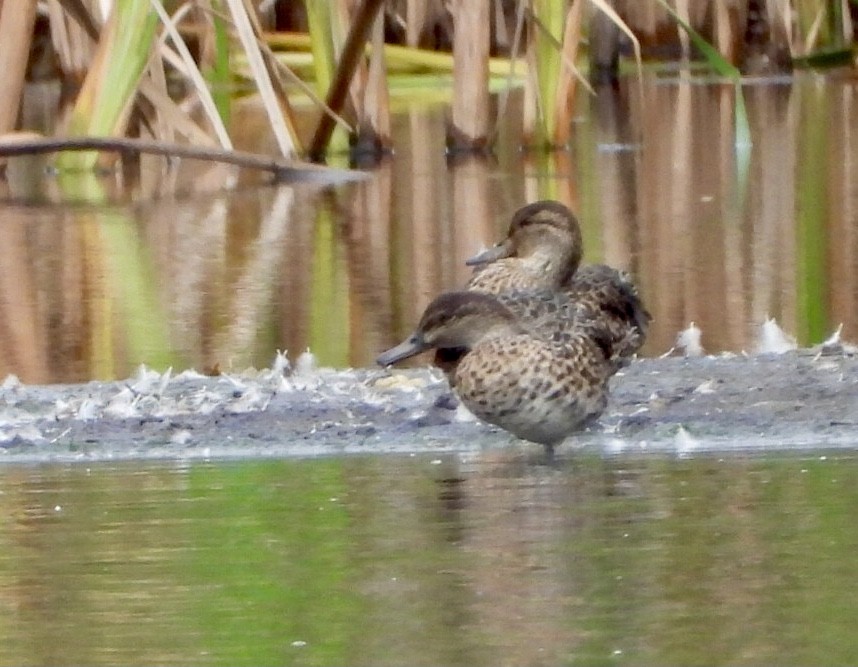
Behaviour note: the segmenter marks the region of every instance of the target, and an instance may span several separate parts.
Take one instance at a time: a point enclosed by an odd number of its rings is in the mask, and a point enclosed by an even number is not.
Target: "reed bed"
[[[404,72],[409,77],[408,94],[445,85],[452,105],[445,143],[457,149],[491,149],[498,119],[489,100],[489,90],[525,86],[521,143],[527,146],[556,148],[570,145],[575,98],[581,90],[593,92],[587,80],[588,56],[595,57],[594,80],[613,79],[626,65],[660,57],[701,58],[720,75],[739,81],[741,74],[778,72],[797,64],[852,62],[853,6],[844,0],[611,0],[533,0],[439,3],[432,0],[307,0],[303,3],[267,3],[268,11],[260,13],[259,5],[244,0],[205,0],[165,3],[161,0],[125,0],[107,4],[93,0],[50,0],[41,6],[34,0],[0,3],[0,61],[6,73],[0,93],[11,101],[0,117],[0,133],[16,129],[16,118],[9,114],[20,106],[29,55],[39,42],[38,31],[49,31],[56,73],[63,81],[81,84],[57,129],[58,136],[144,136],[156,140],[232,148],[229,125],[231,89],[241,82],[259,95],[267,114],[276,153],[289,158],[308,154],[317,160],[346,149],[346,134],[359,151],[380,154],[390,149],[390,99]],[[310,98],[316,109],[310,132],[298,128],[295,106],[301,98]],[[95,155],[63,157],[61,167],[92,167]],[[331,144],[335,127],[345,134]],[[741,117],[741,95],[737,95],[737,115]]]

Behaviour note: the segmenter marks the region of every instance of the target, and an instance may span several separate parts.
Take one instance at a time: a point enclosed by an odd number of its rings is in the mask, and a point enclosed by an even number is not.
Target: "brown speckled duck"
[[[540,288],[556,289],[572,278],[579,266],[582,256],[582,238],[578,220],[570,210],[560,202],[545,200],[529,204],[519,209],[513,216],[506,238],[495,246],[467,260],[466,264],[476,267],[467,287],[470,290],[494,294],[512,290],[522,290]]]
[[[468,290],[497,294],[512,290],[546,289],[561,292],[583,307],[592,319],[611,335],[615,363],[622,366],[643,344],[651,317],[642,304],[636,287],[628,274],[602,264],[579,267],[582,255],[582,238],[577,218],[566,206],[557,201],[545,200],[526,205],[516,212],[511,222],[506,240],[468,260],[468,264],[477,267],[467,286]]]
[[[400,344],[381,354],[377,360],[380,365],[387,366],[430,349],[435,349],[435,361],[445,372],[452,388],[468,409],[480,419],[503,428],[519,437],[546,445],[549,449],[597,417],[606,407],[609,378],[615,369],[610,361],[610,338],[591,321],[578,318],[552,318],[547,312],[542,320],[530,320],[518,314],[534,308],[541,312],[556,306],[538,307],[528,301],[534,298],[550,299],[550,294],[537,297],[521,292],[496,296],[472,291],[443,293],[429,304],[413,334]]]

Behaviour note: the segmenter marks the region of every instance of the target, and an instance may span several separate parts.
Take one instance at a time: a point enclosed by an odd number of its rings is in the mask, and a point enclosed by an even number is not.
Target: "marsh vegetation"
[[[435,0],[314,0],[282,2],[124,0],[111,3],[65,0],[0,2],[0,54],[5,70],[0,96],[9,102],[0,113],[0,135],[18,129],[60,136],[130,136],[230,150],[234,143],[228,128],[235,94],[258,93],[271,130],[271,154],[320,158],[344,149],[348,136],[355,152],[377,154],[391,147],[391,103],[442,95],[451,101],[445,142],[453,149],[490,150],[496,141],[498,118],[509,111],[503,100],[493,103],[489,92],[524,87],[520,143],[538,147],[569,146],[576,95],[617,78],[619,71],[638,71],[644,61],[698,61],[724,77],[781,73],[798,66],[853,63],[853,3],[837,0],[704,0],[669,4],[666,0],[519,0],[441,3]],[[27,81],[59,80],[64,104],[40,127],[18,116]],[[60,167],[94,166],[95,153],[61,157]],[[298,118],[307,106],[312,110],[303,121]],[[131,151],[127,143],[116,151]]]

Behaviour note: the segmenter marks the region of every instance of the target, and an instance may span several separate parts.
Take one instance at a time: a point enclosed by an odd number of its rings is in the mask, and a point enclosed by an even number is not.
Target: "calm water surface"
[[[268,365],[279,347],[295,356],[310,347],[324,366],[363,366],[412,328],[428,301],[440,291],[463,285],[469,273],[464,260],[499,237],[516,207],[539,198],[559,198],[580,214],[588,261],[605,261],[634,273],[655,320],[644,354],[657,355],[671,349],[677,332],[693,321],[702,329],[706,350],[753,350],[761,322],[772,316],[803,345],[819,342],[842,322],[846,339],[858,340],[858,119],[853,78],[803,74],[790,81],[750,82],[744,87],[753,147],[736,151],[734,88],[685,75],[666,78],[649,73],[640,86],[635,79],[595,97],[580,95],[571,150],[550,155],[519,152],[518,97],[512,94],[493,160],[444,158],[444,106],[400,103],[394,120],[395,156],[371,171],[368,181],[324,189],[261,186],[258,174],[186,162],[176,169],[159,159],[145,160],[139,173],[127,172],[107,178],[36,179],[26,165],[10,166],[0,193],[0,377],[13,372],[26,382],[65,382],[128,377],[141,362],[157,367],[234,370]],[[259,109],[250,101],[236,104],[234,123],[241,147],[265,151],[271,146]]]
[[[567,459],[547,468],[509,451],[467,458],[388,457],[198,464],[3,467],[0,472],[0,665],[82,664],[507,665],[611,664],[856,664],[855,601],[858,597],[858,460],[854,457],[668,460]]]

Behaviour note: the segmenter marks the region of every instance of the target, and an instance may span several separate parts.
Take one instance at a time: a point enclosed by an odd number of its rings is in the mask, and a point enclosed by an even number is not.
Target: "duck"
[[[571,210],[560,202],[552,200],[542,200],[527,205],[516,211],[510,223],[506,238],[494,246],[465,261],[466,265],[475,267],[466,289],[494,294],[512,290],[522,290],[545,287],[556,288],[567,283],[577,271],[583,256],[583,244],[579,222]]]
[[[607,406],[609,381],[614,372],[611,362],[611,338],[591,319],[578,317],[575,304],[565,303],[567,318],[552,317],[547,311],[557,306],[546,293],[511,292],[499,295],[464,290],[442,293],[427,306],[414,332],[401,343],[379,355],[377,364],[386,367],[428,350],[435,350],[434,363],[443,370],[452,389],[462,403],[479,419],[508,431],[519,438],[544,445],[550,451],[567,437],[595,421]],[[535,309],[544,316],[527,318],[528,309]]]
[[[604,264],[581,266],[583,243],[578,219],[570,209],[560,202],[552,200],[542,200],[524,206],[514,213],[505,240],[467,260],[466,264],[476,268],[466,286],[468,290],[498,295],[506,291],[546,289],[563,293],[582,306],[592,319],[599,322],[612,339],[615,366],[626,365],[644,343],[651,318],[630,275]]]

